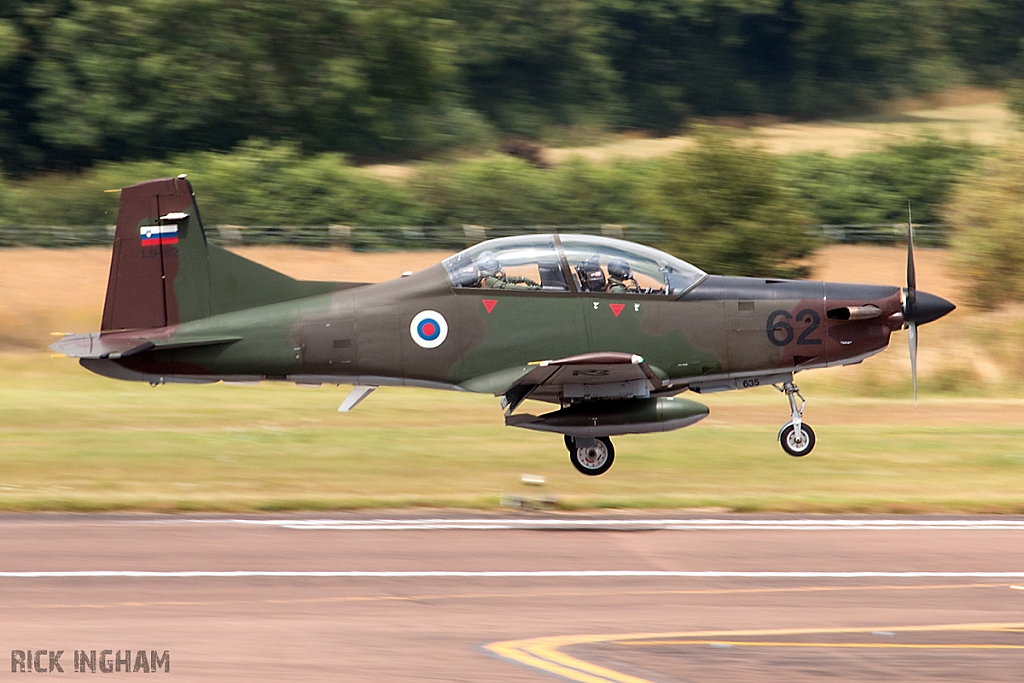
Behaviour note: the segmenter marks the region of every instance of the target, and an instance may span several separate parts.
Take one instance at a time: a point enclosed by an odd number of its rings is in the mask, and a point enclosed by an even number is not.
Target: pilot
[[[606,291],[610,293],[640,293],[640,289],[638,284],[633,277],[632,271],[629,263],[625,260],[616,258],[609,261],[607,265],[608,277]]]
[[[528,278],[517,276],[509,276],[505,274],[493,251],[486,250],[476,257],[476,267],[480,277],[480,286],[489,289],[523,288],[530,289],[540,289],[541,285]]]

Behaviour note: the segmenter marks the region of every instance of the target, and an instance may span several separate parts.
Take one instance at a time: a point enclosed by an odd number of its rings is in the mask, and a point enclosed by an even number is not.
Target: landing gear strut
[[[780,391],[786,394],[790,404],[792,418],[779,431],[778,438],[784,451],[794,457],[802,457],[811,452],[815,444],[815,435],[811,427],[801,421],[806,402],[800,393],[798,387],[790,381],[785,383],[780,387],[776,386]],[[796,401],[798,397],[800,401],[799,408]]]
[[[576,469],[584,475],[595,476],[605,473],[612,466],[614,459],[614,449],[609,437],[588,438],[584,437],[573,437],[565,434],[564,440],[569,453],[571,462]]]

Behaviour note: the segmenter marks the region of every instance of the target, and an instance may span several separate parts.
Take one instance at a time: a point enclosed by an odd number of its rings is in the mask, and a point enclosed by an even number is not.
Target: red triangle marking
[[[485,299],[481,301],[489,315],[492,312],[498,300],[490,299]]]
[[[618,317],[624,308],[626,304],[616,303],[612,303],[608,305],[612,311],[615,317]]]

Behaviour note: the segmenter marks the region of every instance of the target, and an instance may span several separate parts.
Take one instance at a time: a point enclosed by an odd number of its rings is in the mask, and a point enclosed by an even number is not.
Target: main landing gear
[[[584,475],[593,476],[601,475],[610,469],[614,461],[614,447],[608,437],[599,437],[593,438],[564,435],[564,440],[570,456],[570,460],[575,468]]]
[[[815,434],[809,425],[803,423],[802,417],[806,402],[800,393],[798,387],[791,381],[784,383],[781,387],[776,386],[779,391],[786,394],[790,404],[792,418],[779,431],[778,438],[783,449],[790,455],[794,457],[802,457],[811,452],[815,444]],[[800,402],[798,408],[796,398],[799,398]]]

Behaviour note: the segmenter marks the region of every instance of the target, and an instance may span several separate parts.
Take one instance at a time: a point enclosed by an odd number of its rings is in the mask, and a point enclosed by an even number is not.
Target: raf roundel
[[[410,327],[410,333],[414,342],[421,347],[430,349],[438,347],[445,341],[448,331],[448,325],[444,317],[438,312],[431,310],[426,310],[417,314],[412,320]]]

